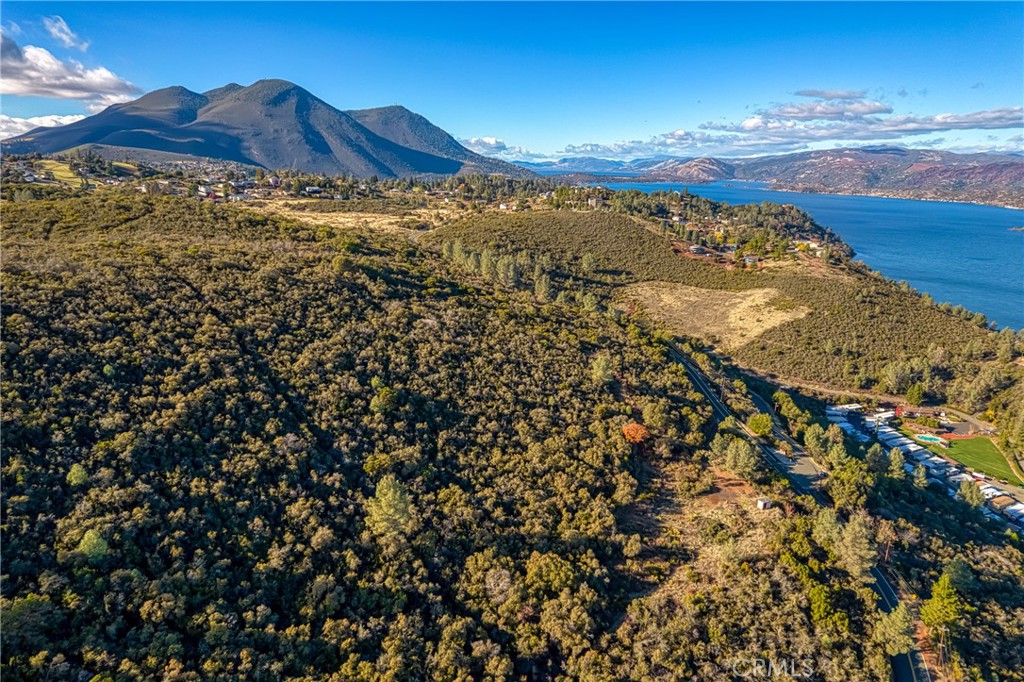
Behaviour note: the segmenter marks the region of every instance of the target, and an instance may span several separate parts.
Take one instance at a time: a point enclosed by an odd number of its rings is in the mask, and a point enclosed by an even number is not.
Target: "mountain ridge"
[[[223,160],[271,169],[287,168],[313,173],[367,177],[400,177],[483,172],[522,177],[533,175],[531,171],[471,152],[426,118],[403,107],[342,111],[288,80],[264,79],[245,87],[232,82],[201,94],[178,85],[156,90],[130,102],[114,105],[78,122],[55,128],[38,128],[3,142],[5,153],[56,153],[84,145],[100,145]]]

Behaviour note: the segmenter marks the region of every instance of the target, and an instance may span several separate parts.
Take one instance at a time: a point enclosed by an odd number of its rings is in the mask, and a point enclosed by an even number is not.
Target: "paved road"
[[[786,441],[792,449],[793,457],[788,457],[759,439],[754,439],[755,443],[770,466],[777,470],[789,479],[793,488],[800,494],[809,495],[822,505],[829,505],[830,501],[819,486],[824,477],[824,472],[804,450],[800,445],[786,434],[776,419],[773,410],[758,395],[759,407],[773,416],[773,434],[776,438]],[[733,414],[720,398],[717,388],[690,358],[670,345],[669,352],[671,357],[684,366],[696,388],[708,399],[717,422]]]
[[[777,415],[769,403],[759,396],[751,393],[753,400],[760,409],[773,417],[773,437],[788,443],[792,449],[792,458],[785,456],[755,437],[755,442],[770,466],[789,479],[795,492],[813,497],[822,506],[831,506],[831,502],[819,486],[825,473],[803,448],[785,432]],[[684,366],[696,389],[708,399],[717,422],[733,414],[721,399],[715,385],[688,356],[669,343],[669,353],[671,358]],[[893,678],[897,682],[931,682],[930,675],[918,650],[914,649],[910,653],[892,657]],[[876,567],[872,567],[871,574],[874,579],[872,587],[880,597],[880,605],[887,614],[899,605],[898,593],[885,575]]]

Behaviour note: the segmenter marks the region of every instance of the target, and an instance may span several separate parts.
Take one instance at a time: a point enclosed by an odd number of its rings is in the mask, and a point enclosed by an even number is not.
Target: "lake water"
[[[602,183],[612,189],[636,189],[647,192],[688,188],[691,193],[732,204],[770,202],[794,204],[810,213],[818,223],[831,228],[858,253],[856,257],[890,278],[907,281],[918,291],[927,292],[938,302],[949,302],[982,313],[1001,327],[1024,328],[1024,232],[1009,229],[1024,226],[1024,210],[956,203],[906,200],[876,197],[795,193],[770,190],[762,183],[729,181],[700,185],[685,185],[674,183]]]

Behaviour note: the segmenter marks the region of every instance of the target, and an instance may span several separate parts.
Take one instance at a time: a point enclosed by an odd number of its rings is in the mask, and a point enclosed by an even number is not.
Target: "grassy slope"
[[[50,159],[43,159],[38,162],[41,168],[51,172],[55,180],[66,184],[77,185],[81,182],[81,178],[70,170],[70,166],[66,163]]]
[[[956,440],[950,441],[950,446],[947,450],[948,455],[977,471],[1020,485],[1022,483],[1012,471],[1002,454],[989,438],[978,438],[969,440]]]

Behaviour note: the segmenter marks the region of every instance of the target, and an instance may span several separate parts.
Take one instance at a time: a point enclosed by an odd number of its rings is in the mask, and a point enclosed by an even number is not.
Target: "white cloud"
[[[0,140],[20,135],[40,126],[51,127],[66,125],[86,118],[82,115],[48,115],[25,118],[18,118],[0,114]]]
[[[460,140],[460,143],[473,151],[483,154],[494,153],[500,153],[506,151],[508,148],[504,141],[492,136],[486,136],[482,137],[476,137]]]
[[[547,159],[547,155],[536,154],[525,148],[519,146],[509,145],[499,138],[491,136],[466,138],[458,140],[461,144],[472,151],[482,155],[500,158],[506,160],[534,160]]]
[[[570,144],[552,154],[534,154],[521,147],[510,146],[496,137],[481,137],[461,141],[468,147],[480,153],[510,160],[533,160],[583,156],[622,160],[645,157],[746,156],[783,153],[832,146],[836,147],[894,140],[923,147],[952,149],[960,143],[960,138],[939,137],[935,134],[959,131],[1006,130],[1018,131],[1018,135],[1001,143],[994,138],[989,145],[973,147],[985,151],[1013,151],[1020,148],[1020,132],[1024,127],[1024,107],[1008,107],[962,114],[942,113],[927,115],[893,115],[893,105],[882,101],[866,99],[866,90],[829,90],[807,89],[794,93],[816,101],[773,104],[738,122],[707,122],[695,130],[675,130],[645,139],[600,143]],[[902,88],[897,94],[903,98],[908,92]]]
[[[944,113],[924,116],[902,115],[869,115],[861,112],[878,110],[886,114],[889,106],[879,102],[831,101],[781,105],[734,123],[705,123],[696,130],[676,130],[641,140],[630,140],[607,143],[589,143],[568,145],[552,155],[558,157],[590,156],[624,160],[642,157],[675,156],[681,157],[704,156],[734,157],[784,153],[822,147],[826,145],[841,146],[896,140],[910,144],[940,148],[951,148],[952,140],[934,135],[953,131],[1000,130],[1020,131],[1024,126],[1024,107],[1012,107],[962,114]],[[984,150],[1011,151],[1020,147],[1019,135],[1000,144],[995,142]],[[905,138],[932,135],[919,144]]]
[[[61,16],[43,17],[43,23],[46,30],[51,36],[65,47],[86,51],[89,46],[89,42],[83,40],[74,32],[70,28],[64,19]]]
[[[784,152],[805,149],[807,145],[801,141],[775,140],[763,140],[732,133],[723,134],[700,131],[677,130],[642,140],[621,141],[607,144],[591,143],[567,146],[556,154],[560,156],[589,156],[625,160],[646,157],[671,156],[742,156]]]
[[[707,130],[756,136],[781,140],[808,142],[834,140],[890,140],[907,136],[956,130],[1019,129],[1024,127],[1024,107],[1008,107],[998,109],[961,114],[945,113],[923,116],[859,116],[841,120],[829,120],[821,122],[763,114],[756,115],[736,124],[705,123],[700,128]]]
[[[802,120],[839,119],[876,114],[887,114],[893,111],[892,106],[878,101],[859,101],[850,99],[840,100],[833,99],[824,101],[779,104],[761,113],[770,116],[789,119]]]
[[[85,103],[91,112],[113,104],[130,100],[142,91],[136,86],[103,67],[89,68],[74,60],[62,61],[47,50],[36,46],[19,47],[16,42],[5,33],[0,32],[0,54],[3,64],[3,77],[0,81],[0,94],[80,100]]]
[[[852,100],[863,99],[866,94],[865,90],[822,89],[821,89],[804,89],[793,93],[798,96],[834,100]]]

